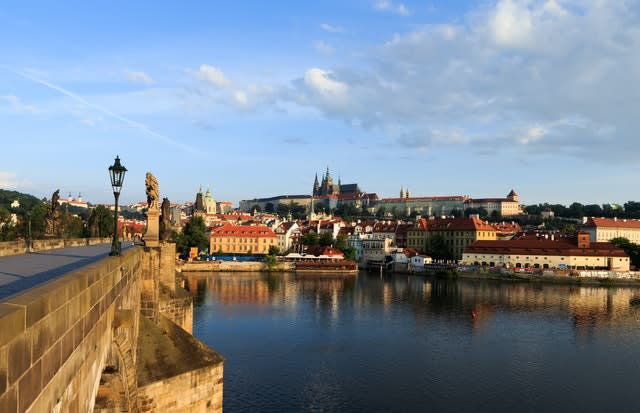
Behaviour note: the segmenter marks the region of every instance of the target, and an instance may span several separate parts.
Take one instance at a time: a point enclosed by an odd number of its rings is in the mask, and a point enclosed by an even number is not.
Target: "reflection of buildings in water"
[[[578,294],[574,294],[569,297],[569,307],[570,311],[573,316],[574,324],[577,330],[588,330],[600,327],[622,325],[631,325],[637,328],[637,314],[634,308],[629,304],[632,298],[640,295],[640,290],[631,288],[596,288],[582,287]]]

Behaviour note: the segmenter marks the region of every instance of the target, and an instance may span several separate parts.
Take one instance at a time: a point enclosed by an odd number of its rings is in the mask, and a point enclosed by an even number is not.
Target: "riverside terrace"
[[[222,410],[223,358],[191,335],[193,306],[190,298],[175,282],[175,244],[162,242],[153,247],[127,247],[121,256],[106,257],[107,246],[86,246],[0,258],[0,272],[2,277],[0,308],[0,412],[99,411],[165,411]]]

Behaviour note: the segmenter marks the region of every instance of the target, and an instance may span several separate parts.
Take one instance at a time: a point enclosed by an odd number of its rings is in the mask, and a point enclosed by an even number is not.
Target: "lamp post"
[[[125,174],[127,170],[120,162],[119,156],[116,156],[114,165],[110,166],[108,169],[111,183],[115,200],[114,219],[114,233],[111,251],[109,255],[114,256],[119,256],[121,251],[121,246],[118,237],[118,201]]]

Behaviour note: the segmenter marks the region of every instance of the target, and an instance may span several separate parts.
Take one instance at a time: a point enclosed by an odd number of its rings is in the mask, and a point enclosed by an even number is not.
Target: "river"
[[[490,412],[583,412],[640,411],[640,307],[630,306],[629,299],[640,295],[638,288],[607,288],[465,280],[440,280],[422,276],[385,276],[361,274],[352,278],[321,278],[299,279],[294,275],[251,273],[190,274],[187,284],[194,295],[194,335],[224,356],[224,412]]]

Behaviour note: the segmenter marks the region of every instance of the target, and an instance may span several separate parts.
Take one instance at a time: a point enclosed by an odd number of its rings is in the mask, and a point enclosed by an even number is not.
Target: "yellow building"
[[[522,208],[519,202],[519,195],[512,189],[509,193],[506,198],[479,198],[469,199],[466,203],[465,208],[473,208],[475,209],[482,208],[486,210],[489,215],[496,210],[500,216],[505,217],[522,214]]]
[[[270,228],[264,225],[234,225],[226,222],[225,224],[212,230],[210,234],[210,252],[214,254],[219,252],[226,253],[251,254],[268,254],[270,246],[277,246],[277,236]]]
[[[582,229],[590,234],[591,241],[598,242],[605,242],[615,238],[621,237],[626,238],[633,243],[640,244],[640,220],[611,218],[597,218],[588,218]]]
[[[430,240],[436,235],[441,236],[444,242],[452,256],[456,260],[462,259],[464,248],[478,240],[496,240],[496,228],[475,216],[467,218],[450,218],[422,219],[418,220],[416,226],[407,232],[407,247],[416,249],[423,252],[427,251]]]
[[[597,270],[629,271],[630,265],[629,258],[623,250],[607,242],[590,242],[588,232],[579,232],[576,240],[564,238],[559,239],[535,238],[526,238],[514,240],[490,241],[478,241],[465,248],[461,264],[470,265],[474,264],[494,267],[523,268]]]

